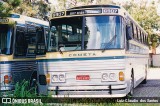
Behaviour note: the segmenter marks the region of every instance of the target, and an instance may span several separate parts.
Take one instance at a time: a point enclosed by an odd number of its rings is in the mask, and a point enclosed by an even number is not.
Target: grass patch
[[[115,99],[97,98],[99,99],[95,98],[87,98],[71,99],[69,98],[53,99],[53,101],[51,97],[51,101],[52,103],[35,104],[31,103],[27,104],[28,103],[20,104],[2,104],[2,106],[159,106],[160,104],[158,103],[117,103]],[[8,97],[17,98],[41,98],[45,97],[50,98],[50,95],[46,96],[38,95],[37,92],[37,88],[35,87],[30,87],[30,85],[29,81],[22,80],[24,81],[20,82],[17,82],[15,86],[15,90],[13,91],[8,91],[7,90],[6,95],[8,95]],[[13,95],[10,95],[11,94]],[[0,105],[1,106],[1,103]]]
[[[15,86],[15,91],[14,89],[13,97],[37,97],[37,94],[36,87],[30,87],[30,85],[29,81],[22,80],[24,81],[20,82],[17,82]]]

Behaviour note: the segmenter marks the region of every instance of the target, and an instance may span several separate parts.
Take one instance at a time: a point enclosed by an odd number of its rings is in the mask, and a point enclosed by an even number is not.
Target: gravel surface
[[[160,68],[150,68],[147,76],[147,83],[145,84],[141,84],[135,88],[133,97],[160,97]]]

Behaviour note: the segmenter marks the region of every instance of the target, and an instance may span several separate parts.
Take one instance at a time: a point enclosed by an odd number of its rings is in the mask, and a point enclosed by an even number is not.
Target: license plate
[[[77,75],[76,78],[76,80],[90,80],[90,76],[88,75]]]

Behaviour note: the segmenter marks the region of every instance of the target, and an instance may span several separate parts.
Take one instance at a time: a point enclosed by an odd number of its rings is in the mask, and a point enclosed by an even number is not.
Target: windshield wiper
[[[60,54],[63,54],[62,50],[60,48],[64,46],[65,45],[61,44],[58,46],[58,52],[59,50]]]
[[[76,48],[73,50],[77,50],[81,45],[79,43]]]
[[[106,43],[105,42],[105,46],[103,50],[102,51],[102,52],[106,51],[104,50],[109,47],[115,39],[116,39],[117,35],[115,35],[111,38],[113,39],[110,39],[110,41]]]
[[[63,54],[62,50],[59,48],[58,51],[61,53],[59,54]]]

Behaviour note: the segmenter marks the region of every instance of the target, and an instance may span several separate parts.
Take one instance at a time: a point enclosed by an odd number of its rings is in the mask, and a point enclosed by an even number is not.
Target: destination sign
[[[0,19],[0,23],[8,23],[9,21],[9,19]]]
[[[101,14],[104,13],[105,14],[112,13],[110,14],[114,13],[118,13],[118,9],[116,8],[102,8],[100,9],[93,9],[79,10],[70,10],[65,12],[65,11],[53,13],[52,16],[53,17],[67,16],[78,15],[93,14]]]
[[[65,16],[65,12],[63,11],[61,12],[57,12],[52,14],[52,18],[53,17]]]
[[[102,13],[102,9],[91,9],[89,10],[79,10],[67,11],[66,15],[76,15],[89,14],[98,14]]]

